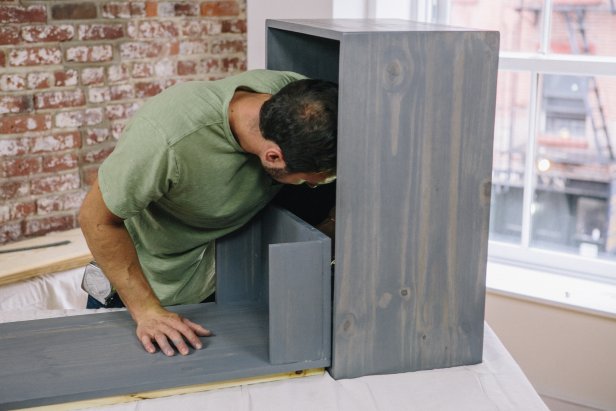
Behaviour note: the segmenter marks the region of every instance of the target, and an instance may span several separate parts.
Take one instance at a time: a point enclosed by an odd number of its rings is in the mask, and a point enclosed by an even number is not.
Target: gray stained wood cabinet
[[[205,348],[185,356],[147,355],[134,336],[134,327],[128,313],[122,312],[0,324],[0,409],[52,404],[328,366],[335,379],[471,364],[481,362],[493,132],[499,36],[496,32],[477,31],[398,20],[282,20],[267,22],[267,68],[294,71],[339,83],[339,130],[336,202],[336,261],[332,272],[329,238],[284,209],[270,206],[247,226],[217,242],[217,303],[171,308],[213,329],[217,335],[204,340]]]
[[[447,367],[481,362],[482,354],[486,265],[499,34],[398,20],[300,20],[267,22],[267,63],[270,69],[297,71],[310,77],[336,81],[339,85],[339,103],[334,294],[333,313],[332,375],[336,378]]]

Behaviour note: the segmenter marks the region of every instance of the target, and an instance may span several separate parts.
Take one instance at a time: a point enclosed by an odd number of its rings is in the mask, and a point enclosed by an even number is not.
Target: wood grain
[[[68,231],[52,233],[42,237],[22,241],[4,246],[0,246],[0,250],[13,250],[19,248],[38,246],[68,240],[69,244],[38,249],[0,254],[0,285],[11,283],[44,274],[62,271],[84,266],[93,259],[80,229],[74,229]]]
[[[302,57],[323,47],[320,38],[339,41],[339,56],[324,55],[318,66],[339,66],[339,101],[336,224],[336,263],[334,292],[332,374],[336,378],[437,368],[481,362],[484,313],[485,279],[498,47],[498,33],[403,21],[301,20],[269,22],[271,30],[292,31],[294,35],[276,35],[276,50],[280,50],[268,68],[283,70],[291,67],[302,73],[314,73],[314,63]]]

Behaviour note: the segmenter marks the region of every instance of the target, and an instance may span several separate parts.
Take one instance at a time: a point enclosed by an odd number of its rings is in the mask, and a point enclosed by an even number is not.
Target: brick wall
[[[78,209],[102,162],[113,149],[127,120],[146,99],[181,81],[221,78],[246,69],[246,33],[245,0],[164,2],[146,1],[0,1],[0,244],[76,227]]]

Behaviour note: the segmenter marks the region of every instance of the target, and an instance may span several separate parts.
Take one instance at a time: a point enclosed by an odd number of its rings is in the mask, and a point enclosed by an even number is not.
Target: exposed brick
[[[54,155],[44,156],[42,159],[42,164],[43,172],[54,172],[63,171],[71,169],[77,168],[78,164],[78,157],[76,153],[66,153],[61,155]]]
[[[205,58],[200,61],[200,72],[209,73],[219,71],[221,64],[220,65],[220,60],[215,58]]]
[[[170,21],[152,21],[146,20],[139,22],[132,22],[128,24],[127,31],[129,37],[137,39],[147,39],[170,38],[178,37],[179,31],[175,23]]]
[[[179,2],[159,2],[158,7],[158,15],[162,17],[192,16],[199,16],[199,7],[197,3]]]
[[[19,31],[16,27],[12,26],[0,26],[0,45],[13,45],[19,43],[20,39],[19,38]]]
[[[162,91],[169,86],[166,81],[153,81],[151,82],[144,82],[136,83],[135,86],[136,97],[139,98],[150,97],[158,94]]]
[[[129,84],[123,85],[110,86],[110,96],[111,100],[121,100],[134,98],[134,90],[133,86]],[[162,76],[162,75],[157,72],[157,76]]]
[[[6,57],[4,51],[0,50],[0,67],[5,67],[6,65]]]
[[[158,2],[156,1],[146,1],[146,7],[145,5],[146,12],[146,16],[149,17],[156,17],[158,14]]]
[[[73,69],[67,69],[69,70],[57,71],[54,73],[55,83],[56,87],[72,86],[76,86],[78,83],[78,71]]]
[[[201,19],[197,20],[187,20],[181,22],[181,32],[184,36],[191,37],[200,37],[206,35],[211,35],[220,34],[222,30],[222,22],[218,20],[210,20]]]
[[[113,50],[111,45],[96,45],[94,46],[79,46],[68,48],[66,51],[66,60],[83,63],[89,62],[92,63],[109,61],[113,59]]]
[[[79,209],[85,197],[86,192],[82,190],[80,191],[48,196],[38,199],[36,203],[36,207],[39,215],[46,215],[54,212],[75,210]]]
[[[50,109],[54,108],[77,107],[85,105],[85,97],[83,91],[79,89],[75,90],[69,91],[59,91],[47,92],[35,94],[34,98],[35,108],[38,109]]]
[[[133,64],[132,69],[132,76],[135,78],[142,78],[149,77],[153,76],[154,72],[154,67],[153,63],[138,62]]]
[[[15,113],[21,113],[33,110],[32,109],[32,95],[23,95],[19,96],[0,96],[0,114]]]
[[[60,112],[55,115],[55,126],[59,128],[76,128],[82,126],[84,123],[84,111],[78,111]]]
[[[0,200],[5,201],[14,198],[27,196],[29,193],[29,183],[26,181],[0,181]]]
[[[49,216],[42,218],[27,220],[24,225],[24,229],[23,234],[28,237],[36,236],[40,236],[53,231],[64,231],[73,228],[75,224],[75,219],[73,215],[65,215],[61,216]]]
[[[240,11],[239,4],[235,1],[209,1],[201,4],[201,16],[235,16],[239,15]]]
[[[36,202],[32,201],[25,201],[11,204],[10,211],[10,216],[11,220],[17,220],[25,218],[36,214],[37,210]]]
[[[197,63],[196,61],[186,60],[182,60],[177,62],[177,74],[182,76],[185,75],[192,75],[197,74]]]
[[[32,175],[40,173],[42,169],[42,159],[39,157],[13,157],[11,158],[6,158],[0,161],[0,175],[5,178],[24,176]]]
[[[160,78],[161,77],[167,77],[172,76],[176,74],[176,65],[175,61],[167,59],[163,59],[155,63],[154,70],[156,77]]]
[[[88,164],[96,163],[100,163],[108,157],[113,151],[114,147],[106,147],[108,148],[103,148],[89,151],[83,155],[82,159],[84,163],[90,163]]]
[[[106,141],[110,135],[110,131],[109,128],[87,128],[85,135],[85,141],[86,145],[93,145],[102,143]],[[106,106],[107,113],[109,108],[114,106]]]
[[[165,53],[166,48],[165,44],[161,43],[145,42],[128,42],[120,45],[120,54],[123,59],[129,59],[127,60],[136,59],[153,58],[162,57]]]
[[[4,5],[0,7],[0,20],[3,24],[12,23],[45,23],[47,18],[46,7],[43,5],[38,5],[25,7],[23,6]]]
[[[43,131],[51,128],[51,116],[48,114],[30,114],[26,115],[18,115],[4,116],[0,117],[0,134],[13,134],[22,133],[30,131]]]
[[[49,193],[59,193],[78,189],[80,182],[79,173],[76,171],[71,173],[57,174],[32,180],[30,190],[33,195]]]
[[[119,38],[124,37],[124,28],[122,24],[94,24],[90,25],[78,25],[78,38],[81,40],[102,40],[115,39]]]
[[[74,2],[76,3],[51,5],[51,14],[53,19],[58,20],[70,20],[93,19],[97,18],[97,11],[95,3],[81,2]]]
[[[4,244],[18,240],[22,237],[22,230],[21,226],[22,226],[20,222],[9,222],[5,224],[0,224],[0,244]]]
[[[31,153],[40,153],[61,151],[66,150],[79,148],[81,145],[81,140],[78,132],[65,132],[63,133],[55,133],[51,135],[47,135],[33,138]]]
[[[125,127],[126,123],[123,121],[113,121],[111,125],[111,130],[112,136],[115,140],[119,140]]]
[[[235,57],[231,58],[225,58],[221,59],[221,65],[224,72],[231,73],[238,72],[246,70],[246,61],[242,58]]]
[[[179,55],[189,55],[206,54],[208,47],[207,42],[202,40],[200,41],[184,41],[180,42],[180,46]]]
[[[100,103],[105,102],[110,100],[110,92],[109,87],[93,87],[88,90],[88,101],[91,103]]]
[[[5,91],[17,91],[26,89],[26,76],[21,74],[6,74],[0,76],[0,90]]]
[[[104,67],[90,67],[83,69],[81,74],[82,84],[85,85],[103,84],[105,79],[104,72]]]
[[[30,89],[36,89],[49,88],[54,85],[54,77],[52,73],[48,72],[37,72],[35,73],[29,73],[27,76],[27,87]]]
[[[140,108],[140,104],[136,102],[131,103],[119,104],[108,105],[105,107],[106,115],[107,119],[112,120],[127,119],[133,116],[135,112]]]
[[[29,48],[25,48],[10,50],[8,58],[9,65],[14,66],[24,66],[43,65],[60,64],[62,60],[62,53],[58,47],[33,47]]]
[[[29,138],[5,138],[0,140],[0,156],[13,156],[26,154],[29,151],[31,142]]]
[[[84,118],[85,124],[89,126],[96,125],[100,124],[104,119],[104,112],[103,108],[89,108],[91,109],[86,109],[84,113]]]
[[[121,82],[129,79],[128,65],[121,63],[123,64],[114,65],[107,67],[107,76],[110,83]]]
[[[27,42],[60,42],[72,40],[76,31],[72,25],[35,25],[33,26],[24,26],[21,30],[21,38]]]
[[[222,33],[246,33],[247,29],[246,20],[244,19],[237,20],[226,20],[222,22]]]
[[[211,45],[211,54],[234,53],[241,53],[246,51],[246,42],[243,40],[233,40],[224,39],[213,41]]]
[[[0,224],[6,223],[6,222],[11,220],[11,206],[8,204],[0,204]]]
[[[106,18],[111,19],[119,18],[126,19],[133,17],[146,17],[146,7],[145,3],[141,2],[111,2],[103,5],[102,8],[102,17]]]

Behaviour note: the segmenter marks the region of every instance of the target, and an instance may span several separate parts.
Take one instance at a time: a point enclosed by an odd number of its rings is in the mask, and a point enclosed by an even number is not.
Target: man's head
[[[326,182],[327,178],[335,175],[336,165],[337,117],[338,89],[336,84],[328,81],[309,79],[295,81],[287,85],[265,102],[261,108],[259,126],[263,137],[274,142],[280,149],[282,157],[280,162],[271,162],[266,158],[262,165],[274,179],[284,183],[296,184],[304,181],[311,185]]]

